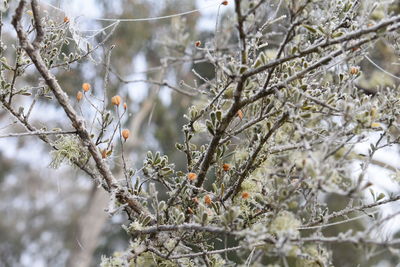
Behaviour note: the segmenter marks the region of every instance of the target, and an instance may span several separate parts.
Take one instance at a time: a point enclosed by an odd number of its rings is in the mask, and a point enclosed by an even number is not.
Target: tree
[[[107,96],[107,84],[112,70],[110,66],[111,48],[106,53],[103,92],[95,92],[89,83],[83,82],[75,100],[70,100],[55,75],[74,62],[88,60],[97,49],[107,41],[107,37],[94,47],[81,47],[83,40],[70,41],[63,25],[69,22],[67,17],[61,24],[53,21],[40,12],[38,2],[31,0],[32,17],[27,31],[22,24],[27,1],[21,0],[11,21],[18,37],[17,62],[14,68],[2,60],[2,78],[11,73],[12,80],[3,79],[1,104],[28,132],[7,135],[36,135],[53,148],[53,167],[65,162],[78,167],[109,194],[110,200],[107,210],[108,214],[126,213],[127,219],[123,226],[131,241],[125,251],[103,259],[102,266],[198,266],[220,266],[224,264],[306,266],[353,265],[340,260],[340,249],[346,244],[356,245],[367,257],[351,261],[372,262],[376,248],[385,248],[378,253],[396,252],[400,242],[397,238],[386,239],[375,235],[380,226],[399,213],[380,217],[368,212],[372,209],[400,199],[400,194],[376,194],[367,173],[371,165],[383,166],[398,180],[398,167],[377,160],[376,151],[399,145],[399,87],[392,79],[374,88],[363,85],[364,58],[394,79],[399,79],[395,68],[388,70],[381,67],[366,53],[374,54],[375,48],[397,51],[400,23],[398,2],[376,4],[372,1],[339,0],[330,2],[314,0],[292,1],[264,1],[222,1],[219,8],[234,5],[233,14],[224,16],[216,26],[215,36],[208,40],[190,41],[184,25],[177,20],[174,31],[166,41],[167,48],[161,75],[165,74],[173,62],[186,61],[193,62],[195,76],[199,79],[193,83],[183,80],[177,87],[162,79],[147,81],[158,86],[165,86],[197,100],[187,111],[182,129],[183,140],[174,147],[184,155],[185,165],[159,152],[148,152],[141,168],[136,169],[126,157],[126,142],[131,136],[130,131],[123,128],[127,107],[119,95]],[[32,65],[44,80],[40,85],[46,94],[50,91],[68,118],[72,127],[56,131],[39,130],[29,123],[29,111],[16,111],[13,100],[18,95],[28,95],[33,86],[17,89],[14,82]],[[81,117],[73,105],[84,100],[92,111],[93,119]],[[366,153],[359,153],[356,145],[377,136]],[[370,216],[375,220],[363,225],[348,223],[361,218]],[[346,203],[337,209],[329,200],[335,197]],[[122,165],[122,172],[117,175],[111,170],[114,163]],[[373,196],[372,202],[363,197],[368,190]],[[118,21],[109,27],[112,35],[118,26]],[[338,227],[328,232],[323,229],[338,225],[347,227]],[[208,69],[196,69],[201,61]],[[357,163],[361,170],[353,172]]]

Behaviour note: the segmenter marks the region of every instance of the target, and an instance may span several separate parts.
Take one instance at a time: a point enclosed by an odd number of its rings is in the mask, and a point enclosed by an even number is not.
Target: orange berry
[[[227,6],[229,2],[227,1],[222,1],[221,5],[223,5]]]
[[[118,106],[120,105],[121,101],[121,97],[117,95],[111,98],[111,100],[112,104]]]
[[[225,165],[224,163],[222,167],[224,171],[229,171],[231,167],[230,164],[225,163]]]
[[[83,97],[83,93],[80,91],[78,91],[76,97],[77,101],[79,102]]]
[[[237,116],[241,119],[243,119],[244,115],[242,111],[243,110],[238,110],[237,112]]]
[[[122,134],[121,132],[123,139],[124,137],[125,141],[129,138],[130,132],[128,129],[126,129],[122,130]]]
[[[66,15],[63,20],[64,20],[64,23],[69,23],[70,20],[69,19]]]
[[[125,103],[123,105],[125,111],[127,108],[127,104]]]
[[[89,83],[83,83],[82,85],[82,89],[86,92],[88,92],[90,90],[91,86]]]
[[[208,205],[211,205],[212,204],[212,200],[210,196],[208,195],[207,194],[204,198],[204,202]]]
[[[187,178],[191,181],[195,180],[197,178],[197,174],[196,174],[192,172],[191,172],[187,174]]]
[[[196,47],[200,47],[201,45],[201,41],[196,41],[195,44]]]
[[[359,69],[356,67],[351,67],[350,70],[350,74],[355,75],[359,73]]]
[[[251,195],[247,192],[243,192],[241,196],[242,196],[243,199],[248,199],[250,196]]]

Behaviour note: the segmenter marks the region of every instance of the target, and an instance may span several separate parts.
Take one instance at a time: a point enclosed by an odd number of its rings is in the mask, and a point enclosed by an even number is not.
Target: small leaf
[[[384,193],[380,193],[376,199],[376,201],[383,200],[381,199],[385,198],[385,194]]]
[[[222,112],[219,110],[217,110],[216,113],[216,117],[218,121],[221,121],[222,119]]]
[[[210,116],[212,124],[212,125],[216,125],[216,116],[215,112],[211,112]]]
[[[344,33],[340,31],[339,32],[333,33],[332,36],[333,38],[337,38],[343,35]]]
[[[317,32],[316,29],[315,30],[312,26],[303,24],[302,26],[309,31],[313,33],[316,33]]]
[[[213,135],[215,134],[214,127],[211,121],[207,120],[206,121],[206,125],[209,132]]]

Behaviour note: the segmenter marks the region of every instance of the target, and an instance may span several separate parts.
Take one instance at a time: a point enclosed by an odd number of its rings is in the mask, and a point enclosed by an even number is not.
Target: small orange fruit
[[[353,67],[350,68],[350,74],[355,75],[359,73],[359,69],[358,68],[353,66]]]
[[[222,1],[221,5],[223,5],[227,6],[229,2],[227,1]]]
[[[243,199],[248,199],[250,196],[251,195],[247,192],[243,192],[241,196],[242,196]]]
[[[69,19],[66,15],[63,20],[64,20],[64,23],[69,23],[70,20]]]
[[[204,198],[204,202],[208,205],[211,205],[212,204],[212,200],[210,196],[208,195],[207,194]]]
[[[76,98],[79,103],[80,99],[81,101],[83,97],[83,93],[80,91],[78,91],[76,97]]]
[[[225,171],[229,171],[231,167],[230,164],[225,163],[225,164],[222,165],[223,170]]]
[[[111,100],[112,104],[118,106],[120,105],[121,101],[121,97],[117,95],[111,98]]]
[[[82,89],[86,92],[88,92],[90,90],[91,86],[89,83],[83,83],[82,85]]]
[[[196,41],[195,44],[196,47],[200,47],[201,45],[201,41]]]
[[[129,138],[130,132],[128,129],[126,129],[122,130],[122,134],[121,132],[123,139],[124,137],[125,141]]]
[[[197,174],[192,172],[191,172],[187,174],[187,178],[191,181],[195,180],[197,178]]]
[[[125,111],[127,108],[127,103],[125,103],[123,105]]]

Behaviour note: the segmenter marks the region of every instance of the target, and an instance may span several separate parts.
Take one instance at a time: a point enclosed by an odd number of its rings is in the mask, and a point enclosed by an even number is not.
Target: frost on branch
[[[136,136],[123,126],[127,119],[128,105],[120,105],[126,100],[117,95],[111,98],[106,95],[109,80],[111,47],[106,51],[104,87],[102,93],[95,93],[86,81],[77,101],[68,99],[63,92],[61,83],[49,75],[52,68],[64,67],[90,56],[98,46],[88,47],[87,54],[75,47],[71,58],[61,53],[57,45],[67,45],[64,27],[52,34],[53,22],[42,19],[37,10],[36,1],[32,1],[33,24],[37,34],[32,44],[21,24],[25,0],[21,1],[13,21],[21,46],[17,52],[25,65],[33,63],[75,129],[77,134],[58,137],[54,142],[40,135],[42,140],[54,146],[52,165],[56,167],[64,160],[79,167],[94,178],[101,179],[103,188],[111,194],[110,214],[123,213],[127,215],[123,227],[131,242],[124,252],[117,252],[111,257],[103,257],[102,266],[216,266],[231,265],[262,266],[273,264],[281,266],[331,266],[335,256],[335,249],[346,243],[359,245],[358,249],[366,253],[382,246],[388,254],[399,246],[400,240],[395,238],[384,239],[374,235],[380,225],[396,215],[381,218],[371,209],[399,200],[399,191],[391,194],[378,193],[369,172],[371,166],[382,166],[394,177],[398,176],[399,168],[378,160],[376,153],[399,145],[400,120],[398,75],[380,67],[378,73],[367,68],[366,59],[376,68],[374,53],[383,45],[393,56],[400,25],[399,9],[391,2],[337,0],[267,1],[232,0],[222,2],[219,8],[233,7],[220,14],[213,36],[200,41],[191,34],[184,20],[175,18],[157,43],[163,56],[158,79],[145,81],[154,86],[169,88],[185,96],[191,106],[187,108],[181,139],[174,147],[181,153],[180,159],[159,151],[146,153],[142,167],[138,168],[128,159],[127,146]],[[185,61],[190,67],[193,76],[174,85],[163,75],[176,71],[172,65]],[[17,114],[10,104],[15,91],[8,89],[2,92],[2,105],[30,131],[34,130],[21,114]],[[80,123],[77,113],[84,104],[95,118],[85,117],[87,123]],[[370,72],[382,78],[382,83],[369,87]],[[341,208],[334,208],[330,199],[336,197],[345,203]],[[363,219],[367,222],[356,227],[348,223]],[[359,146],[368,141],[368,149],[360,153]],[[111,171],[114,162],[122,171]],[[202,63],[207,65],[207,70],[198,67]],[[49,37],[57,42],[48,43]],[[130,83],[118,76],[121,82]],[[323,229],[333,229],[329,234]]]

